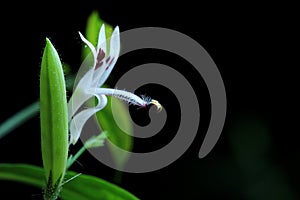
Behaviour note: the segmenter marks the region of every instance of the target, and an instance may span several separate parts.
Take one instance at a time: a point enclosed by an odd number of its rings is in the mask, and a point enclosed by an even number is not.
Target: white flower
[[[78,83],[68,103],[68,114],[70,125],[70,143],[75,144],[79,138],[83,127],[86,122],[91,116],[105,107],[107,103],[106,94],[120,99],[131,104],[136,105],[141,107],[145,107],[151,104],[155,105],[159,111],[163,108],[158,101],[147,98],[141,98],[134,94],[126,91],[107,88],[100,88],[106,80],[111,72],[116,62],[120,52],[120,35],[118,26],[115,28],[110,39],[110,48],[109,55],[107,55],[106,48],[106,41],[105,28],[103,24],[100,30],[98,38],[98,43],[96,48],[80,33],[79,33],[82,40],[91,50],[93,57],[93,67],[87,71]],[[94,107],[85,109],[79,112],[76,111],[89,99],[95,96],[98,100],[98,104]]]

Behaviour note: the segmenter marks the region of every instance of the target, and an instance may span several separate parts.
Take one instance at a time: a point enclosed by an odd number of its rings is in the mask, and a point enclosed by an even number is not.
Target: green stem
[[[0,139],[19,126],[34,116],[39,112],[40,106],[39,101],[38,101],[31,104],[25,108],[15,114],[3,122],[0,126]]]
[[[68,159],[66,169],[66,172],[72,164],[81,156],[86,149],[85,146],[82,146],[80,150],[73,156],[71,155]]]

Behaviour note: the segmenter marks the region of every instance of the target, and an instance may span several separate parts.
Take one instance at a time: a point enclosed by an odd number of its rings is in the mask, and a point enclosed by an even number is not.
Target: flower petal
[[[103,53],[106,53],[106,38],[105,29],[105,25],[103,24],[100,30],[98,38],[97,49],[97,53],[99,53],[99,49],[101,49],[105,52]]]
[[[95,94],[94,94],[97,98],[98,99],[98,103],[96,107],[102,109],[107,105],[107,97],[105,95]]]
[[[94,61],[94,65],[92,66],[95,66],[97,58],[97,53],[95,48],[92,43],[91,43],[79,32],[80,37],[83,42],[89,47],[93,55]]]
[[[99,87],[102,86],[98,84],[99,80],[100,80],[102,75],[103,75],[103,71],[104,72],[106,67],[106,63],[105,62],[105,66],[98,68],[95,69],[92,84],[91,82],[92,87],[97,88],[95,87]]]
[[[92,69],[94,68],[90,69],[81,77],[77,77],[78,80],[79,78],[79,82],[78,82],[74,91],[78,89],[84,90],[88,90],[87,89],[92,87],[93,78],[94,74],[94,69]]]
[[[73,116],[82,105],[89,99],[93,96],[95,95],[87,93],[85,91],[77,89],[78,90],[75,90],[68,103],[68,121],[70,122]]]
[[[104,24],[103,24],[99,32],[98,38],[97,51],[96,53],[97,55],[96,61],[95,68],[96,69],[100,68],[104,66],[104,61],[106,54],[106,41],[105,28]]]
[[[70,127],[70,144],[71,142],[74,146],[76,142],[77,142],[79,138],[83,127],[86,122],[92,115],[98,111],[100,110],[95,108],[94,108],[90,108],[82,111],[78,114],[71,120]]]
[[[70,143],[74,144],[73,145],[77,142],[79,138],[83,128],[88,119],[94,114],[104,108],[107,103],[107,99],[106,96],[102,95],[98,96],[97,95],[98,100],[98,104],[97,106],[93,108],[89,108],[82,111],[76,115],[74,117],[71,121],[70,124]]]
[[[89,71],[85,73],[83,77],[81,78],[76,87],[74,90],[73,94],[70,99],[68,103],[68,116],[69,122],[75,113],[83,104],[85,102],[94,95],[92,93],[88,93],[89,88],[93,87],[92,83],[93,79],[93,77],[94,69],[90,69]]]
[[[99,87],[103,85],[103,84],[106,80],[110,74],[118,58],[120,51],[120,36],[119,27],[117,26],[114,30],[110,39],[110,50],[109,55],[106,59],[105,62],[105,66],[100,68],[97,78],[99,77],[97,86]]]

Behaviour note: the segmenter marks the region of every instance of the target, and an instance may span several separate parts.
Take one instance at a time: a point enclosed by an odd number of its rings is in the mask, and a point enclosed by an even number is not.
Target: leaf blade
[[[84,199],[91,200],[97,200],[101,199],[112,200],[139,200],[134,195],[116,185],[115,185],[104,180],[93,176],[81,174],[81,175],[72,180],[64,185],[60,195],[61,198],[67,200],[80,200]],[[4,180],[15,181],[30,185],[41,188],[45,186],[44,176],[44,172],[43,168],[36,166],[25,164],[0,164],[0,180]],[[68,178],[76,175],[76,172],[68,172],[65,178]]]
[[[108,102],[106,107],[100,111],[96,113],[96,117],[100,125],[101,129],[108,133],[108,140],[118,147],[129,152],[133,149],[133,137],[131,136],[133,131],[132,123],[129,115],[123,102],[115,98],[108,96]],[[129,154],[124,151],[121,155],[119,151],[118,152],[114,151],[115,147],[109,143],[107,143],[113,157],[115,164],[118,169],[122,169],[122,168],[127,161]],[[119,116],[115,116],[112,109],[117,110]],[[120,129],[121,126],[124,130]],[[114,119],[117,117],[119,119]],[[114,108],[111,107],[114,106]]]
[[[0,139],[6,135],[17,127],[21,125],[31,118],[35,116],[39,111],[40,107],[39,106],[39,101],[37,101],[29,105],[23,109],[16,113],[12,116],[3,122],[0,126]]]

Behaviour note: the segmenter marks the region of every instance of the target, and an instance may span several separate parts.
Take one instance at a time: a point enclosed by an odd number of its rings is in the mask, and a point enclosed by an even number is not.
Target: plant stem
[[[66,169],[66,172],[72,164],[81,156],[86,149],[85,146],[82,146],[80,150],[73,156],[71,155],[68,159]]]

